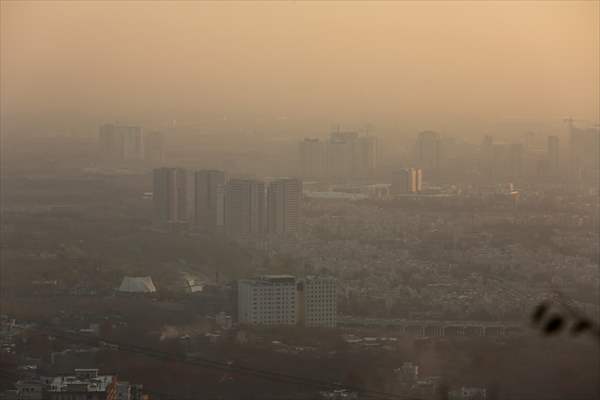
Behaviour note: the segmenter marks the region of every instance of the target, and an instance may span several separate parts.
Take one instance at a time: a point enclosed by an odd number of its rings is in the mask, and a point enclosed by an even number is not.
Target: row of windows
[[[251,302],[254,304],[294,304],[296,300],[292,299],[270,300],[257,300],[255,299]]]
[[[252,310],[251,313],[253,316],[262,315],[293,315],[297,314],[293,311],[287,312],[283,310],[262,310],[256,311],[258,310]]]

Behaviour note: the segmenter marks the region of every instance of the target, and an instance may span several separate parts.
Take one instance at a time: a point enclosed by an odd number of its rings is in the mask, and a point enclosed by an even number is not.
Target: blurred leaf
[[[533,322],[537,324],[539,323],[546,313],[549,307],[546,303],[542,303],[537,306],[536,307],[531,317]]]
[[[589,320],[583,319],[582,319],[578,321],[571,327],[571,334],[573,335],[577,335],[589,330],[592,328],[592,324]]]
[[[564,324],[564,321],[562,317],[558,315],[554,315],[549,319],[544,328],[544,332],[549,335],[551,334],[558,333],[562,328]]]

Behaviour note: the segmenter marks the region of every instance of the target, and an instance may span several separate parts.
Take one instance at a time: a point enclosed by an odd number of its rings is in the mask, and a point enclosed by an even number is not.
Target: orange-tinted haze
[[[370,122],[388,127],[399,126],[442,128],[447,125],[511,119],[544,120],[573,116],[597,122],[599,105],[599,5],[598,1],[571,2],[354,2],[270,2],[266,3],[154,2],[35,2],[2,2],[1,33],[1,112],[6,119],[33,118],[38,122],[80,120],[92,124],[119,118],[134,122],[159,124],[173,119],[194,121],[221,116],[264,125],[286,118],[313,127],[327,128],[332,122],[354,125]]]

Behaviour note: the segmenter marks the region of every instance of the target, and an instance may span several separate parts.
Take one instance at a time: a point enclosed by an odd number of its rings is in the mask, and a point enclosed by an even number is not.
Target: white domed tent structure
[[[129,277],[124,277],[120,286],[117,290],[121,293],[131,293],[148,294],[156,292],[156,288],[153,282],[151,277]]]

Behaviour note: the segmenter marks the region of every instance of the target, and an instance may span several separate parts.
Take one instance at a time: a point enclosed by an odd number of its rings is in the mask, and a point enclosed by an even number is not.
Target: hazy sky
[[[327,129],[332,123],[355,125],[368,122],[385,127],[403,126],[440,129],[444,127],[507,121],[559,120],[568,115],[597,122],[599,110],[599,2],[518,1],[480,2],[267,2],[222,3],[198,2],[30,2],[1,2],[1,116],[17,126],[20,118],[47,124],[68,124],[69,120],[94,124],[103,120],[121,119],[131,122],[161,124],[173,119],[190,122],[224,117],[247,125],[254,120],[257,126],[300,124]]]

